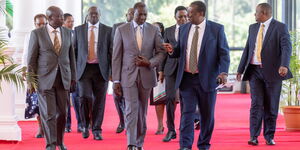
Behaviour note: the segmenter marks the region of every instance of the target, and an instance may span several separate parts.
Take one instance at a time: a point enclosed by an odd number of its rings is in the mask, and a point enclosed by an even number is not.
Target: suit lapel
[[[48,42],[46,43],[49,43],[49,46],[53,51],[54,47],[54,46],[52,42],[49,34],[47,28],[47,26],[46,26],[42,28],[45,28],[43,30],[45,35],[46,33],[46,38]]]
[[[83,28],[83,38],[85,42],[84,42],[86,50],[87,51],[85,51],[88,56],[88,26],[87,22]]]
[[[64,41],[66,40],[65,37],[66,39],[65,35],[65,31],[63,27],[60,27],[61,37],[61,44],[60,48],[59,55],[62,53],[63,47],[65,43]]]
[[[205,49],[204,50],[207,41],[210,37],[211,30],[210,32],[211,29],[210,24],[210,23],[207,19],[206,21],[206,25],[202,40],[201,42],[200,53],[198,57],[198,62],[200,59],[199,58],[204,51]]]
[[[172,26],[170,31],[171,31],[170,37],[171,35],[170,39],[173,41],[176,41],[175,37],[176,25],[175,25],[173,26]]]
[[[141,52],[144,48],[144,47],[146,40],[147,36],[144,35],[150,35],[151,34],[148,29],[148,25],[145,23],[144,23],[142,31],[142,39]]]
[[[185,66],[185,64],[186,60],[184,59],[186,59],[187,51],[187,46],[188,40],[190,29],[192,24],[190,23],[188,23],[186,29],[184,30],[184,28],[181,28],[182,31],[184,31],[186,32],[180,32],[183,33],[183,38],[180,39],[185,39],[187,40],[183,42],[182,40],[183,44],[184,42],[182,53],[183,51],[184,56],[183,54],[184,58],[183,56],[184,62],[183,60]],[[180,38],[179,36],[178,39]]]
[[[262,50],[263,50],[265,46],[268,41],[271,34],[274,28],[275,21],[272,19],[272,21],[271,21],[266,34],[264,38],[263,45],[262,46]]]
[[[104,40],[102,40],[102,35],[101,37],[103,30],[102,32],[103,28],[101,23],[99,23],[98,31],[98,35],[96,36],[98,36],[97,45],[97,55],[98,59],[101,53],[100,52],[100,42]]]

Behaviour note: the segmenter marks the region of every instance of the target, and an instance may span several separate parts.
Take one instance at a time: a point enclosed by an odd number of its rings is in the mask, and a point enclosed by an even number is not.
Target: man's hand
[[[71,80],[70,93],[72,93],[76,91],[76,81],[75,80]]]
[[[166,52],[171,53],[173,52],[173,48],[171,44],[169,43],[163,43],[163,47],[164,47]]]
[[[217,76],[218,85],[219,84],[226,84],[227,82],[227,78],[228,74],[224,72],[223,72],[221,73]]]
[[[119,83],[114,83],[113,86],[113,90],[116,95],[117,96],[121,97],[123,95],[122,90],[121,84]]]
[[[146,57],[142,56],[137,56],[135,59],[135,64],[138,66],[145,67],[149,67],[150,66],[150,62],[149,61]]]
[[[159,78],[158,79],[160,83],[163,83],[164,79],[164,74],[161,70],[159,73]]]
[[[242,74],[241,73],[237,73],[236,78],[237,81],[241,81],[241,78]]]
[[[279,69],[279,74],[281,77],[285,77],[286,76],[288,72],[288,68],[283,66],[282,65]]]

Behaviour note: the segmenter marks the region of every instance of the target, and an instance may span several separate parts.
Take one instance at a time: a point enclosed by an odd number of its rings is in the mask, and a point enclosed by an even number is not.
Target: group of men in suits
[[[62,26],[63,20],[63,13],[58,7],[52,6],[47,9],[46,14],[49,22],[47,26],[32,30],[28,51],[28,72],[37,74],[40,111],[42,126],[45,133],[47,150],[62,149],[67,149],[63,142],[66,117],[67,104],[70,88],[75,86],[76,80],[79,88],[80,112],[83,130],[82,134],[83,138],[89,138],[89,126],[91,121],[92,132],[95,140],[102,140],[102,125],[104,113],[105,97],[110,76],[112,77],[116,105],[120,112],[120,130],[126,128],[128,150],[143,150],[144,140],[147,128],[146,121],[148,102],[151,89],[155,86],[157,81],[155,68],[165,60],[173,67],[166,69],[168,90],[173,92],[169,93],[167,107],[169,131],[163,141],[168,141],[177,137],[174,127],[174,94],[178,88],[182,96],[180,128],[180,150],[191,150],[194,138],[194,113],[197,106],[200,113],[200,125],[201,129],[197,146],[201,150],[206,150],[210,148],[210,142],[214,126],[214,114],[216,99],[216,88],[218,84],[223,84],[227,82],[228,70],[230,62],[229,51],[223,25],[205,19],[206,5],[200,1],[194,1],[189,5],[187,13],[180,10],[175,12],[175,16],[188,16],[190,22],[186,23],[179,19],[176,26],[168,28],[173,34],[167,35],[164,43],[158,28],[146,22],[148,12],[146,5],[142,2],[138,2],[127,13],[132,19],[114,29],[99,22],[100,13],[97,7],[90,7],[88,11],[87,23],[75,28],[73,40],[71,31]],[[257,145],[262,123],[264,120],[264,136],[268,145],[275,145],[274,138],[280,93],[282,80],[293,77],[288,69],[291,52],[291,46],[287,26],[273,19],[271,6],[266,3],[262,3],[257,6],[255,15],[258,23],[250,25],[248,39],[238,70],[237,79],[241,80],[241,75],[245,74],[243,80],[250,80],[251,93],[250,132],[251,138],[247,144]],[[36,90],[30,85],[28,86],[31,91]]]

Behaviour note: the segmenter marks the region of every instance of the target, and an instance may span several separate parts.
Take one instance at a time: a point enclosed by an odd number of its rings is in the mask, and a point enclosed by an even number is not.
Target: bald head
[[[129,8],[126,14],[126,16],[127,22],[131,22],[133,20],[134,14],[134,8]]]
[[[62,10],[58,7],[54,6],[50,6],[46,11],[46,15],[48,19],[49,23],[49,25],[56,29],[57,28],[62,26],[63,22],[63,14]]]
[[[93,6],[88,9],[88,14],[87,21],[88,21],[92,24],[94,25],[95,24],[99,21],[100,13],[99,9],[95,6]]]

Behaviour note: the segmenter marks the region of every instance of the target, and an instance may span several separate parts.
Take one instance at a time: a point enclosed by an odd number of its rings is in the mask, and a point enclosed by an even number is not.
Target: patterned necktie
[[[60,48],[61,46],[59,42],[58,35],[57,36],[58,31],[56,30],[51,31],[55,34],[54,41],[54,50],[56,54],[59,54]]]
[[[258,34],[257,43],[257,51],[256,55],[258,62],[261,62],[261,55],[263,40],[263,33],[265,25],[263,23],[260,27]]]
[[[196,73],[197,71],[197,65],[198,67],[197,63],[198,65],[197,60],[197,50],[198,52],[197,48],[198,46],[199,30],[198,32],[199,27],[197,26],[196,25],[195,30],[192,41],[190,52],[189,65],[189,69],[192,74]]]
[[[141,28],[141,26],[137,26],[136,33],[136,37],[137,43],[139,50],[141,50],[142,42]]]
[[[88,61],[92,61],[96,58],[95,49],[95,39],[94,28],[96,28],[95,26],[91,26],[90,29],[90,36],[89,40],[88,55]]]

